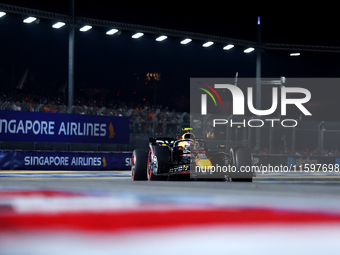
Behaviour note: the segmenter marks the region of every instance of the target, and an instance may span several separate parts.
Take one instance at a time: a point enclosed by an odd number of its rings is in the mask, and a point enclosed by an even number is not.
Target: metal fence
[[[209,115],[203,117],[200,115],[192,116],[191,119],[192,126],[195,130],[195,132],[206,139],[224,141],[228,144],[240,144],[248,146],[254,151],[265,154],[284,154],[307,155],[340,156],[340,122],[309,121],[305,120],[295,120],[294,124],[289,124],[296,127],[284,127],[281,123],[282,119],[276,118],[280,121],[267,121],[258,116],[229,116]],[[213,119],[223,119],[229,122],[223,125],[217,125],[213,128]],[[259,119],[263,121],[257,125],[262,127],[252,127],[248,125],[249,120],[255,121]],[[257,128],[260,130],[261,143],[257,146],[255,137]]]
[[[8,110],[65,113],[101,115],[110,116],[128,116],[130,119],[130,145],[104,144],[77,144],[53,143],[5,142],[0,142],[0,149],[51,150],[63,150],[108,151],[118,150],[123,151],[138,148],[147,148],[149,136],[169,136],[173,137],[181,134],[181,128],[192,126],[197,137],[207,139],[210,148],[222,143],[228,146],[236,144],[241,144],[249,147],[254,151],[265,154],[284,154],[307,155],[340,156],[340,122],[333,122],[298,120],[296,127],[282,127],[279,121],[271,122],[263,121],[263,126],[259,127],[250,127],[248,124],[249,120],[259,119],[259,117],[251,116],[231,116],[209,115],[204,116],[186,113],[170,112],[166,109],[158,109],[155,111],[146,107],[142,109],[131,109],[123,108],[115,109],[81,106],[75,106],[69,111],[65,105],[23,104],[5,101],[0,103],[0,110]],[[213,119],[221,119],[228,120],[227,124],[213,126]],[[261,143],[256,144],[256,129],[260,129]]]

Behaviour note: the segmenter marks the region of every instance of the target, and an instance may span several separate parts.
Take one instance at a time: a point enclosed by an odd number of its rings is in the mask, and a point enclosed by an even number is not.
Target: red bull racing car
[[[149,150],[138,149],[133,151],[131,164],[132,178],[133,181],[142,180],[167,180],[190,179],[198,180],[201,179],[209,179],[233,181],[242,181],[251,182],[255,174],[252,170],[253,160],[250,149],[246,147],[231,147],[228,153],[224,151],[207,149],[206,144],[206,140],[202,139],[196,139],[194,134],[190,132],[192,128],[184,128],[185,133],[181,136],[175,138],[157,137],[153,137],[149,138]]]

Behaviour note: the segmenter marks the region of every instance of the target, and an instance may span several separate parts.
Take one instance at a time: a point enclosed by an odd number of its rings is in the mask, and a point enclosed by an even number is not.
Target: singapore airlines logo
[[[109,129],[110,135],[109,133],[109,138],[114,138],[115,134],[114,129],[112,123],[113,122],[110,122]]]
[[[215,106],[217,106],[217,102],[216,102],[215,98],[212,93],[208,90],[206,88],[210,89],[215,95],[218,99],[222,107],[222,102],[220,97],[216,90],[212,87],[209,85],[204,83],[198,82],[199,83],[206,87],[207,88],[197,87],[201,90],[207,93],[207,94],[204,94],[201,94],[201,113],[202,115],[206,115],[207,113],[207,95],[208,94],[212,99],[214,102]]]

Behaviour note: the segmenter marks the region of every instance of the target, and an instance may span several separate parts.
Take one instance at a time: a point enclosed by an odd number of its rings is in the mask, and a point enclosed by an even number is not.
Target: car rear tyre
[[[131,163],[131,169],[132,181],[147,180],[147,168],[148,152],[147,150],[137,149],[138,150],[134,150],[133,153]]]

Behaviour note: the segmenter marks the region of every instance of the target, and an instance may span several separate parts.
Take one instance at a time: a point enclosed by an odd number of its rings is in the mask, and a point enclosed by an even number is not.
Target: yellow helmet
[[[192,133],[185,133],[182,135],[182,139],[195,139],[195,135]]]

